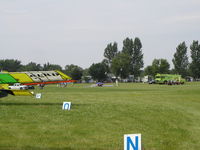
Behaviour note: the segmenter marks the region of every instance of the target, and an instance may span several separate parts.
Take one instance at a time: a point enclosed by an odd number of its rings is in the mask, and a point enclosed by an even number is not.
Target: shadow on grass
[[[2,98],[8,96],[8,93],[3,91],[0,91],[0,98]]]

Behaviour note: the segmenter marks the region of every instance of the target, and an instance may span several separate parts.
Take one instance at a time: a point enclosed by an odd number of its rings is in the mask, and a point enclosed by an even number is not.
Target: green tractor
[[[162,84],[166,84],[170,85],[177,84],[184,84],[186,80],[181,77],[181,75],[173,74],[157,74],[155,77],[155,83]]]

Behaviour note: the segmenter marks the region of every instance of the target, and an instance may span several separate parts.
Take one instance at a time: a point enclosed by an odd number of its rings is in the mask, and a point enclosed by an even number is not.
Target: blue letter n
[[[135,139],[135,146],[134,144],[130,137],[127,137],[127,150],[130,150],[130,144],[132,146],[133,150],[138,150],[138,136],[136,136]]]

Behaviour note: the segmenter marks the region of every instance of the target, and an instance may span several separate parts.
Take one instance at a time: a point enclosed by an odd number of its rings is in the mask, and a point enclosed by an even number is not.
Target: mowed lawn
[[[90,84],[77,84],[64,88],[60,88],[55,85],[46,86],[43,90],[36,89],[35,92],[42,92],[42,99],[36,99],[30,96],[11,96],[0,98],[0,149],[3,150],[123,150],[123,138],[124,134],[142,133],[142,146],[144,150],[196,150],[200,149],[200,83],[188,83],[184,85],[176,85],[172,86],[164,85],[152,85],[140,83],[122,83],[117,87],[90,87]],[[71,111],[62,110],[62,102],[67,101],[72,102]]]

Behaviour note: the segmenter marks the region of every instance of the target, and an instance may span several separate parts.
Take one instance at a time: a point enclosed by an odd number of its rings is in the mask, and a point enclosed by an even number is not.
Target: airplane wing
[[[18,72],[0,73],[0,95],[5,95],[5,93],[13,95],[32,95],[32,93],[25,87],[28,85],[48,84],[62,83],[65,82],[75,82],[75,80],[71,80],[71,77],[68,76],[60,71],[54,70],[56,71],[36,71]],[[15,86],[12,86],[13,85]]]

